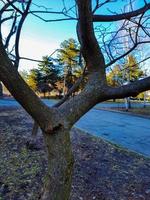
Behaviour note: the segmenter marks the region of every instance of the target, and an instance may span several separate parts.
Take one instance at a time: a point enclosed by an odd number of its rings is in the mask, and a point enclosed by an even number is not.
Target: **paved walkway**
[[[76,124],[76,126],[87,131],[88,132],[93,134],[94,135],[99,136],[129,149],[137,152],[147,156],[150,156],[150,119],[147,119],[130,115],[126,115],[126,114],[108,111],[92,109],[91,111],[90,111],[81,118]]]
[[[150,119],[147,119],[130,115],[126,115],[126,114],[108,111],[93,109],[92,109],[79,120],[75,125],[80,128],[94,135],[98,136],[127,148],[129,149],[150,157]],[[16,101],[12,100],[0,100],[0,106],[19,106],[19,105]],[[54,102],[49,103],[49,99],[46,103],[51,104]]]

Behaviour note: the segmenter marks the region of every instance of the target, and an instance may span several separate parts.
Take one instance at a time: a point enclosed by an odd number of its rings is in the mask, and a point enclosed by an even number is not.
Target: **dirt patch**
[[[150,159],[146,158],[135,153],[130,152],[117,146],[107,142],[99,138],[89,135],[89,134],[74,128],[71,133],[72,144],[75,160],[73,179],[71,198],[71,200],[135,200],[150,200]],[[32,120],[23,109],[2,109],[0,112],[0,200],[37,200],[40,192],[45,174],[46,176],[47,162],[46,155],[42,138],[42,136],[39,132],[37,143],[38,148],[28,148],[27,142],[31,136]]]

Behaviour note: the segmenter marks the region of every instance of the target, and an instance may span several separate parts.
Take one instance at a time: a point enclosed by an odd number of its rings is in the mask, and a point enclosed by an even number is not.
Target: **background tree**
[[[50,57],[46,56],[44,56],[42,62],[40,62],[38,66],[39,66],[38,69],[40,72],[44,81],[46,82],[50,82],[52,85],[61,78],[61,71],[60,67],[56,62],[55,65],[53,60],[52,62],[52,59]]]
[[[60,44],[60,49],[58,51],[57,57],[60,64],[61,65],[63,66],[64,82],[65,88],[66,86],[68,91],[73,85],[77,79],[77,77],[78,77],[82,74],[83,70],[81,67],[80,63],[79,65],[80,55],[80,50],[79,45],[76,40],[75,40],[72,38],[69,39],[64,41]]]
[[[5,49],[6,42],[0,38],[0,79],[6,86],[17,100],[32,117],[42,129],[44,138],[46,145],[48,157],[48,167],[47,178],[43,187],[43,190],[40,198],[43,200],[68,200],[70,195],[72,170],[73,166],[73,159],[69,132],[71,128],[75,123],[79,119],[96,104],[103,101],[116,98],[122,98],[130,96],[135,96],[141,92],[150,89],[150,77],[145,78],[119,87],[112,87],[108,86],[106,78],[106,69],[129,54],[136,49],[137,46],[144,43],[145,45],[149,43],[149,35],[148,26],[145,21],[145,20],[149,13],[150,4],[143,0],[143,7],[123,13],[114,13],[101,15],[99,11],[102,11],[104,5],[111,7],[109,3],[114,3],[118,1],[106,1],[102,4],[101,1],[83,0],[77,0],[76,3],[78,12],[77,21],[77,29],[78,37],[81,47],[81,52],[84,58],[87,72],[88,72],[86,85],[80,93],[73,97],[67,98],[50,108],[43,103],[30,88],[21,77],[16,69],[19,57],[16,53],[16,60],[10,60],[9,54]],[[129,50],[116,52],[120,44],[114,45],[116,36],[119,30],[115,30],[114,32],[109,39],[108,44],[103,39],[103,46],[98,40],[95,35],[93,22],[101,22],[99,23],[121,21],[119,20],[124,20],[122,27],[130,32],[130,39],[131,41]],[[2,2],[3,6],[0,12],[0,22],[2,23],[4,12],[12,12],[12,10],[24,21],[26,17],[29,13],[35,13],[30,9],[31,0],[30,0],[21,7],[20,4],[16,7],[16,2],[12,1]],[[75,19],[68,14],[68,12],[75,13],[71,11],[76,8],[76,7],[75,5],[68,10],[64,9],[66,13],[60,12],[65,15],[67,20]],[[80,81],[71,88],[68,96],[77,89],[81,81]],[[41,12],[36,11],[36,15],[41,15]],[[15,23],[15,15],[13,15],[13,23]],[[132,1],[129,1],[130,5],[132,9]],[[132,27],[126,25],[131,22]],[[16,36],[21,35],[17,31]],[[50,11],[45,10],[49,15]],[[94,5],[93,2],[97,2]],[[14,29],[11,34],[15,31]],[[106,31],[105,33],[110,33]],[[107,50],[109,51],[107,55]]]
[[[138,80],[143,77],[144,73],[142,69],[139,66],[134,56],[132,55],[128,55],[126,59],[124,64],[120,65],[119,64],[114,66],[112,70],[108,73],[107,78],[108,84],[114,87],[120,86],[128,83],[131,82]],[[127,97],[125,100],[126,111],[127,110],[130,108],[131,108],[131,104],[130,97]]]
[[[107,77],[107,81],[110,86],[117,87],[123,84],[121,84],[122,82],[122,80],[123,76],[122,78],[122,73],[121,69],[119,65],[115,65],[111,70],[112,71],[108,72]]]
[[[39,68],[30,70],[30,71],[26,78],[28,85],[36,92],[43,93],[45,98],[46,93],[49,92],[50,92],[55,89],[59,91],[59,89],[57,87],[56,82],[60,81],[61,79],[61,71],[59,65],[55,64],[54,63],[48,56],[44,56],[42,61],[38,64],[38,67]]]
[[[39,90],[39,85],[41,81],[41,74],[38,69],[31,69],[27,77],[27,80],[26,80],[28,84],[33,91],[38,92]]]
[[[118,64],[114,66],[108,74],[107,76],[108,82],[111,86],[120,86],[127,83],[128,82],[132,82],[138,80],[143,77],[144,73],[142,69],[139,66],[136,59],[133,55],[128,55],[126,60],[125,58],[125,63],[123,64]]]
[[[60,81],[61,79],[61,72],[60,65],[57,64],[56,61],[51,61],[53,60],[49,57],[47,56],[44,56],[42,62],[40,62],[38,66],[39,66],[38,68],[39,72],[41,75],[41,81],[40,79],[41,89],[43,85],[43,88],[45,92],[49,92],[53,90],[54,90],[54,89],[59,91],[59,89],[57,87],[56,82]],[[55,64],[53,63],[55,62]]]
[[[20,73],[20,74],[25,81],[27,81],[29,73],[28,75],[28,71],[24,70],[22,70],[18,72]]]
[[[128,55],[127,58],[127,60],[123,67],[123,70],[121,71],[125,71],[121,73],[125,73],[122,76],[124,80],[125,81],[127,82],[134,81],[138,80],[143,77],[144,73],[142,69],[141,70],[137,62],[135,57],[132,55]]]

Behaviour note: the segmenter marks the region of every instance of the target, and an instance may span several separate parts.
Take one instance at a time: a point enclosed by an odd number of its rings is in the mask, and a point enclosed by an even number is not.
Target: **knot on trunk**
[[[44,132],[47,134],[53,134],[57,133],[58,130],[64,127],[65,126],[61,123],[56,124],[55,126],[53,126],[50,124],[48,124],[48,127],[47,125]]]
[[[57,110],[59,109],[53,108],[53,115],[48,118],[47,119],[43,125],[42,129],[45,134],[56,134],[57,132],[57,131],[65,129],[68,129],[68,123],[64,117],[64,115],[59,111]]]

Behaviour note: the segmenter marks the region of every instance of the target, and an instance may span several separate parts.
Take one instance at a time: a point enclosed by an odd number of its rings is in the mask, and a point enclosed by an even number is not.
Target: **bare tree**
[[[98,0],[94,1],[96,5],[92,4],[92,0],[76,0],[77,12],[77,31],[78,37],[81,47],[81,51],[85,61],[88,79],[84,88],[80,93],[73,97],[68,98],[69,94],[61,103],[54,107],[50,108],[44,104],[28,86],[21,77],[16,69],[19,55],[17,52],[18,48],[18,42],[15,43],[15,52],[16,56],[15,60],[11,61],[11,57],[5,46],[7,46],[5,40],[4,42],[1,35],[0,44],[0,79],[5,85],[16,99],[33,118],[43,131],[43,136],[46,144],[48,155],[48,166],[47,179],[43,187],[43,191],[41,195],[40,199],[45,200],[65,200],[69,199],[71,186],[71,181],[73,165],[73,158],[69,133],[71,128],[75,123],[81,117],[96,104],[110,99],[123,98],[129,96],[133,96],[150,89],[150,77],[122,86],[114,88],[108,86],[106,78],[106,68],[131,53],[136,47],[142,43],[146,44],[149,42],[147,38],[149,35],[146,30],[150,27],[141,26],[141,22],[147,19],[143,17],[146,16],[150,8],[150,3],[146,3],[142,8],[128,12],[123,11],[123,13],[112,13],[109,15],[103,15],[95,14],[104,6],[118,1],[106,0],[102,3]],[[121,54],[121,52],[115,55],[111,55],[109,59],[105,57],[105,54],[95,35],[94,30],[93,22],[110,22],[121,21],[119,20],[133,21],[136,25],[133,35],[130,29],[128,31],[132,39],[132,45],[128,51]],[[0,12],[1,20],[1,24],[4,20],[2,17],[4,11],[13,12],[13,15],[8,16],[14,21],[19,18],[23,22],[27,13],[31,13],[41,18],[39,15],[40,11],[30,11],[31,0],[27,1],[21,8],[16,7],[15,0],[13,1],[8,0],[3,2],[3,7]],[[66,17],[65,20],[75,19],[69,15],[66,7],[64,7],[63,13]],[[143,41],[139,40],[139,31],[142,29],[147,36],[143,37]],[[19,29],[15,30],[14,24],[13,28],[10,32],[11,36],[16,31],[20,35],[21,28],[18,24]],[[110,47],[109,51],[111,51],[113,47]],[[53,12],[46,11],[49,14]]]

